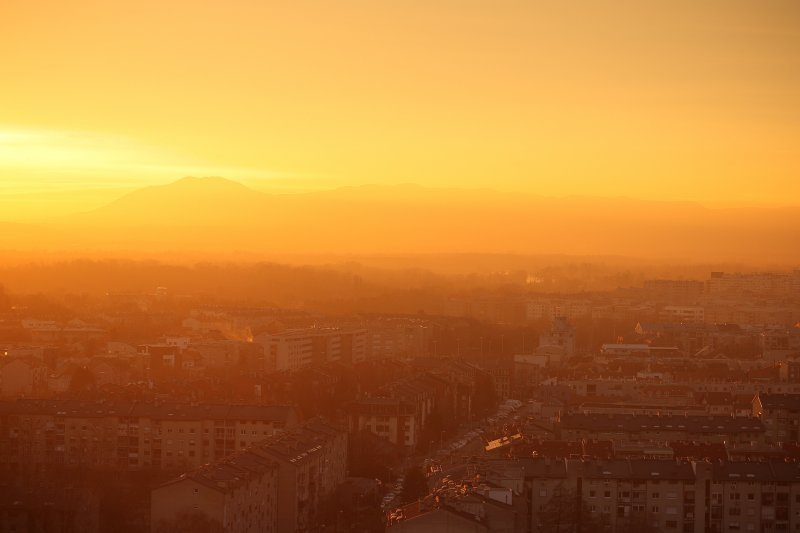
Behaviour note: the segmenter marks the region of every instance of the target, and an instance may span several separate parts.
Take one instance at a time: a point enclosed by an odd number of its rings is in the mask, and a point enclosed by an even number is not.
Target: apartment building
[[[579,514],[584,531],[632,532],[647,531],[694,533],[719,533],[737,531],[772,532],[800,531],[800,465],[792,462],[763,462],[698,461],[642,459],[565,459],[526,458],[487,461],[478,472],[485,482],[514,488],[516,494],[524,493],[530,518],[529,531],[557,531],[554,516],[563,528],[573,531]],[[510,479],[508,472],[516,472],[519,479]]]
[[[468,420],[472,418],[473,400],[478,383],[490,384],[492,377],[476,365],[457,360],[441,361],[418,359],[417,364],[429,364],[429,370],[428,374],[436,380],[442,388],[438,400],[440,404],[436,406],[442,416],[450,416],[460,419]]]
[[[256,337],[255,342],[260,343],[264,348],[265,371],[269,372],[276,371],[291,371],[311,365],[332,362],[350,363],[364,361],[367,355],[367,331],[362,329],[354,329],[350,330],[334,328],[305,328],[307,329],[292,330],[277,334],[269,334]]]
[[[684,531],[694,531],[697,518],[695,505],[697,498],[694,472],[690,463],[655,460],[605,460],[573,463],[571,475],[578,477],[576,486],[592,517],[611,531],[625,530]]]
[[[234,533],[297,533],[309,531],[317,520],[323,505],[333,495],[335,488],[345,479],[347,466],[347,433],[319,419],[313,419],[271,437],[262,439],[241,451],[185,474],[153,490],[151,497],[151,525],[154,532],[191,514],[198,514],[221,526],[224,531]]]
[[[709,502],[705,511],[706,531],[719,532],[740,531],[763,532],[784,532],[800,530],[800,468],[797,463],[761,462],[723,462],[719,463],[699,463],[695,465],[698,484],[705,484],[705,499]]]
[[[705,307],[705,321],[710,324],[720,324],[724,323],[746,325],[776,325],[793,326],[800,318],[800,308],[797,304],[760,302],[755,303],[749,299],[736,299],[729,301],[723,301],[719,303],[709,304]]]
[[[483,489],[479,487],[437,492],[438,502],[414,502],[401,508],[388,518],[386,529],[387,533],[513,533],[523,531],[516,509],[511,505],[485,495],[488,491],[484,485]]]
[[[657,279],[655,280],[645,280],[643,284],[644,291],[650,295],[670,300],[685,301],[693,301],[700,297],[705,291],[705,282],[698,280],[679,280]]]
[[[796,361],[782,361],[778,363],[779,369],[779,378],[781,382],[788,383],[800,383],[800,362]]]
[[[18,400],[0,402],[0,470],[7,471],[33,470],[42,471],[52,467],[82,467],[131,470],[150,468],[169,470],[194,468],[243,450],[257,442],[297,425],[299,417],[295,407],[277,406],[157,403],[136,401],[122,402],[63,400]]]
[[[760,334],[760,345],[762,352],[762,358],[773,361],[783,359],[800,357],[800,327],[774,327],[767,328]]]
[[[451,416],[455,414],[454,402],[458,402],[460,388],[456,385],[448,383],[435,374],[427,373],[390,383],[369,397],[353,402],[348,407],[348,426],[351,433],[368,431],[384,439],[409,451],[414,450],[418,444],[421,433],[426,424],[430,415],[437,409],[442,416]]]
[[[703,323],[705,320],[705,311],[703,307],[697,306],[688,306],[668,305],[659,309],[658,314],[659,319],[666,322],[689,323]]]
[[[371,359],[381,359],[401,356],[406,357],[420,357],[428,354],[428,346],[432,333],[432,327],[426,322],[415,319],[376,319],[367,324],[367,356]]]
[[[539,339],[539,346],[538,351],[541,353],[548,353],[552,354],[553,349],[558,350],[563,358],[569,358],[575,354],[576,346],[576,330],[568,321],[565,317],[557,317],[554,320],[549,331],[541,335]]]
[[[8,357],[2,356],[0,360],[0,397],[11,398],[27,397],[45,392],[47,388],[48,372],[49,370],[42,360],[32,357]]]
[[[98,533],[100,529],[99,517],[100,495],[97,491],[89,488],[70,487],[65,490],[45,483],[28,484],[23,488],[10,483],[5,478],[0,490],[0,532],[19,532]]]
[[[739,273],[712,272],[707,283],[709,295],[739,294],[780,295],[782,296],[796,294],[800,291],[800,270],[796,270],[790,273],[773,273],[769,272]]]
[[[591,316],[592,312],[592,303],[588,300],[546,299],[527,300],[525,310],[526,321],[553,320],[560,317],[571,319],[582,318]]]
[[[763,443],[765,439],[765,426],[758,418],[748,417],[677,415],[656,416],[650,415],[611,414],[602,415],[587,413],[569,413],[562,414],[556,428],[562,440],[601,439],[623,443],[630,442],[666,442],[679,441],[743,443]]]
[[[348,406],[348,414],[349,432],[354,433],[365,431],[372,433],[396,445],[412,450],[416,447],[422,427],[421,423],[416,415],[416,409],[412,404],[396,398],[368,398],[353,403]]]
[[[601,354],[608,357],[622,357],[641,358],[658,357],[663,358],[676,357],[680,356],[680,352],[678,348],[673,346],[669,347],[653,346],[647,344],[635,343],[606,343],[601,345]]]
[[[739,347],[750,347],[756,343],[762,330],[761,326],[743,326],[737,321],[709,319],[708,309],[705,313],[706,323],[688,321],[680,322],[638,322],[634,332],[641,336],[641,342],[651,342],[658,340],[658,344],[663,344],[667,341],[678,348],[683,355],[693,355],[702,349],[708,347],[725,351],[735,350]],[[753,349],[752,357],[756,357],[757,350]]]
[[[302,533],[310,530],[321,510],[323,504],[333,495],[335,488],[345,479],[347,472],[348,446],[347,432],[342,429],[329,424],[320,419],[312,419],[299,426],[268,439],[255,446],[256,452],[276,462],[278,471],[277,531],[281,533]]]
[[[678,405],[673,405],[669,403],[627,402],[604,402],[593,401],[582,403],[574,409],[577,412],[588,414],[599,414],[606,415],[610,414],[621,415],[657,415],[655,416],[668,415],[679,416],[691,414],[692,415],[705,415],[712,414],[708,408],[708,406],[688,404]]]
[[[677,380],[662,382],[649,382],[631,377],[609,378],[563,379],[552,379],[546,383],[554,386],[558,385],[566,387],[576,394],[582,396],[592,395],[605,396],[623,396],[633,398],[640,398],[656,396],[664,397],[673,395],[669,391],[683,389],[692,393],[724,392],[734,395],[748,395],[753,396],[758,393],[800,394],[800,383],[760,381],[714,381],[704,380],[701,374],[696,381]],[[685,401],[684,397],[680,399],[681,403]],[[686,398],[692,397],[681,394]]]
[[[514,364],[506,361],[492,361],[491,363],[482,365],[483,370],[491,377],[495,395],[498,400],[505,400],[511,397],[511,393],[513,385],[514,369]]]
[[[277,531],[278,469],[277,464],[269,458],[264,456],[255,448],[229,456],[221,461],[211,463],[168,482],[154,489],[151,494],[151,531],[155,532],[188,529],[192,516],[199,517],[219,526],[222,531],[233,533],[273,533]]]
[[[796,442],[800,436],[800,394],[781,394],[759,393],[753,399],[753,416],[760,418],[764,425],[766,432],[767,442],[778,443]]]

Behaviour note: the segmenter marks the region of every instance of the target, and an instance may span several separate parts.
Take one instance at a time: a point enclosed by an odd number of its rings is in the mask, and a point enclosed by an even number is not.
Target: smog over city
[[[0,533],[704,533],[800,531],[800,5],[790,0],[633,1],[457,0],[363,1],[144,0],[0,1]]]

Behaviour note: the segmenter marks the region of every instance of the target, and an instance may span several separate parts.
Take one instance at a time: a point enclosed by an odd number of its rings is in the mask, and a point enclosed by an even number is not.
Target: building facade
[[[233,533],[273,533],[277,531],[277,464],[254,450],[247,450],[183,475],[154,489],[151,494],[151,530],[155,533],[162,531],[188,530],[199,521],[217,525],[221,531]]]
[[[264,335],[256,338],[256,342],[260,343],[264,348],[265,371],[269,372],[274,371],[288,371],[295,370],[315,364],[330,362],[354,363],[366,360],[367,354],[367,330],[359,329],[348,330],[335,328],[308,328],[299,330],[293,330],[277,334]]]
[[[20,400],[0,402],[0,471],[44,471],[50,468],[89,468],[135,470],[150,468],[173,470],[190,469],[223,458],[294,426],[298,423],[299,417],[295,407],[277,406],[154,403],[148,402],[89,402],[73,400]]]

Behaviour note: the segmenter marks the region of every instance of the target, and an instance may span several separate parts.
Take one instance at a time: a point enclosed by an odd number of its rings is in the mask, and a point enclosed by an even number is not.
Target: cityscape
[[[0,466],[4,474],[4,530],[101,531],[112,523],[118,531],[473,531],[501,532],[603,530],[614,531],[790,531],[800,527],[800,443],[800,271],[781,273],[711,273],[703,280],[645,280],[641,286],[578,294],[536,294],[523,282],[517,292],[444,299],[440,308],[417,314],[372,313],[336,315],[294,309],[225,304],[156,287],[147,292],[109,293],[70,304],[11,294],[4,295],[0,371]]]
[[[800,1],[715,0],[551,2],[546,0],[295,0],[65,0],[58,2],[0,0],[0,533],[800,533]]]

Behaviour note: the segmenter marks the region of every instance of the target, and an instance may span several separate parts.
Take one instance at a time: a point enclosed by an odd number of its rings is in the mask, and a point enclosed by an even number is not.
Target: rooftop
[[[137,401],[105,401],[20,399],[12,401],[0,401],[0,415],[46,415],[88,418],[114,417],[148,418],[160,420],[184,420],[188,421],[213,419],[218,420],[253,420],[287,422],[295,412],[295,408],[290,406],[240,405],[171,403],[164,403]]]
[[[779,394],[759,393],[758,396],[762,406],[766,409],[783,409],[793,411],[800,411],[800,394]]]
[[[760,420],[750,417],[710,416],[688,415],[684,416],[674,415],[649,415],[609,414],[605,415],[576,413],[562,415],[560,424],[562,428],[587,431],[624,432],[628,433],[650,431],[679,431],[695,433],[723,434],[731,434],[741,432],[764,432],[764,426]]]

